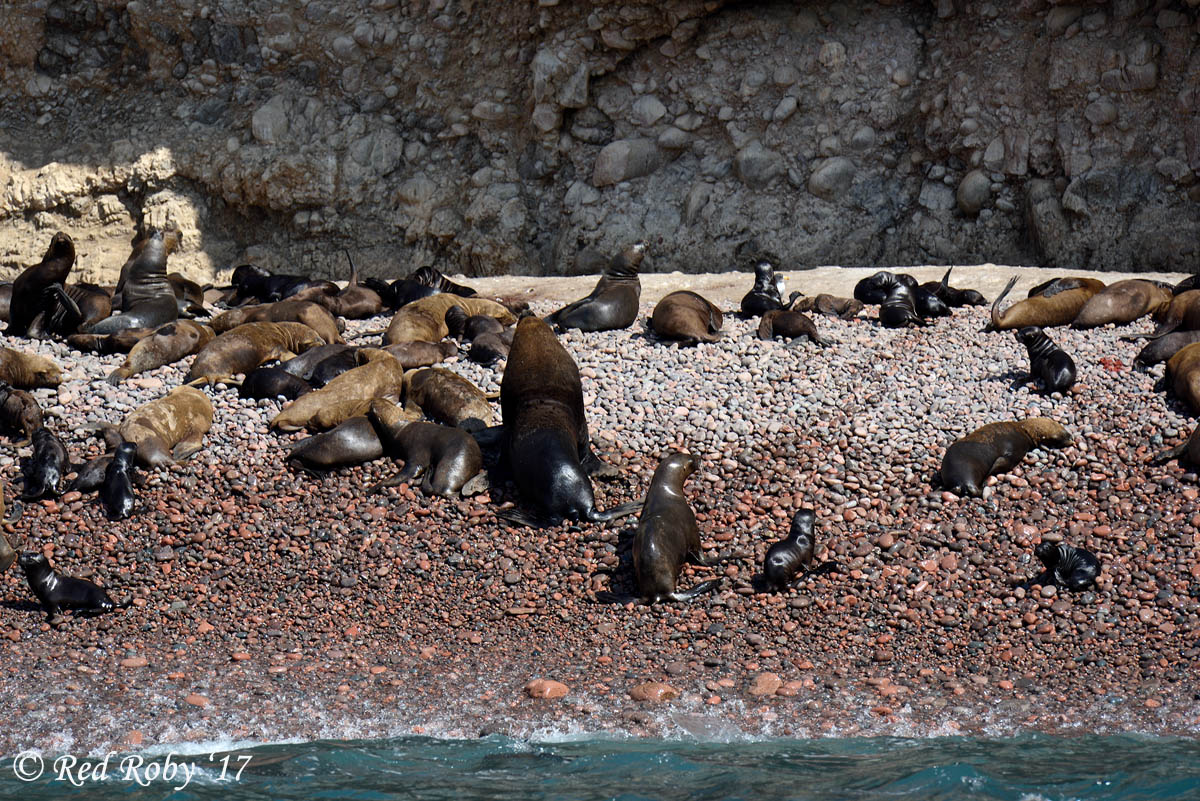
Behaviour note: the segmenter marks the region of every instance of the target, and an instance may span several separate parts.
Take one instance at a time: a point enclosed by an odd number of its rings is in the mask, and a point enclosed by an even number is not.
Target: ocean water
[[[323,741],[238,748],[225,752],[183,753],[162,748],[142,754],[82,757],[72,763],[52,755],[23,754],[6,757],[0,768],[0,798],[33,801],[44,799],[218,799],[225,801],[308,799],[353,799],[357,801],[502,799],[506,801],[599,800],[802,799],[808,801],[999,799],[1014,801],[1200,799],[1200,740],[1135,736],[1057,737],[1036,735],[1013,738],[885,738],[746,741],[723,743],[678,740],[592,739],[528,742],[492,737],[467,741],[415,737],[370,741]],[[44,773],[32,778],[40,763]]]

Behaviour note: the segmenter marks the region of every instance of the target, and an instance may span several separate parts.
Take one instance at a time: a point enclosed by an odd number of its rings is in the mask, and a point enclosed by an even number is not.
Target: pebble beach
[[[30,503],[6,533],[23,550],[44,550],[62,573],[92,578],[131,608],[49,627],[17,567],[0,576],[0,690],[14,712],[0,737],[4,753],[124,750],[191,741],[268,741],[556,732],[708,737],[1148,732],[1193,735],[1200,731],[1200,695],[1194,672],[1200,652],[1200,493],[1192,466],[1148,461],[1191,434],[1191,412],[1154,386],[1164,368],[1131,369],[1140,345],[1118,337],[1151,330],[1150,320],[1087,331],[1047,330],[1079,366],[1079,382],[1065,398],[1010,388],[1029,360],[1010,332],[982,334],[987,308],[961,309],[923,329],[884,329],[870,306],[855,319],[814,318],[829,347],[757,340],[757,323],[726,314],[721,342],[685,349],[659,342],[639,322],[626,331],[561,335],[581,371],[589,425],[597,453],[621,475],[595,484],[600,509],[640,499],[661,456],[680,449],[697,455],[701,467],[685,486],[713,567],[685,567],[681,588],[723,574],[723,587],[688,604],[638,605],[628,546],[637,516],[607,524],[517,528],[495,514],[517,491],[497,477],[486,494],[464,499],[431,498],[404,484],[370,496],[366,490],[400,468],[386,459],[316,479],[286,466],[286,450],[306,435],[268,432],[277,402],[243,400],[222,384],[207,388],[216,416],[201,453],[170,469],[149,474],[133,518],[110,523],[94,495]],[[103,380],[123,357],[81,354],[60,343],[4,339],[3,345],[49,356],[65,369],[60,388],[33,391],[77,463],[104,451],[84,422],[112,421],[181,383],[190,359],[110,386]],[[960,498],[930,486],[948,444],[987,422],[1049,416],[1076,435],[1070,448],[1033,451],[1013,472],[990,479],[984,499]],[[801,506],[816,509],[817,559],[839,564],[786,594],[760,593],[753,583],[765,552]],[[1016,588],[1041,570],[1031,551],[1040,541],[1061,541],[1096,552],[1104,568],[1093,591]],[[487,294],[520,295],[541,315],[588,291],[595,279],[454,279]],[[645,275],[642,318],[666,290],[691,287],[732,313],[751,278]],[[867,269],[788,273],[788,289],[849,295]],[[952,283],[994,297],[1013,268],[956,268]],[[496,393],[502,373],[459,357],[444,365]],[[347,323],[350,344],[376,344],[387,317]],[[0,458],[9,503],[23,450],[8,447]],[[1025,270],[1013,296],[1063,271]],[[908,269],[922,280],[940,277],[945,268]]]

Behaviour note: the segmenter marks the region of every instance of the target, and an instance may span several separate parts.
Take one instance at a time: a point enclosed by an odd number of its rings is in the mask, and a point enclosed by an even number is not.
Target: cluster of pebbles
[[[242,400],[224,385],[207,388],[216,415],[202,451],[187,462],[151,475],[133,518],[110,523],[97,500],[72,494],[30,505],[8,534],[26,550],[44,549],[61,572],[96,579],[131,609],[48,627],[18,570],[0,576],[5,622],[0,627],[0,688],[16,713],[0,736],[5,750],[128,747],[184,740],[387,736],[422,732],[459,736],[575,729],[702,736],[1000,732],[1018,729],[1196,731],[1200,724],[1194,668],[1200,653],[1197,477],[1185,465],[1150,465],[1149,457],[1187,437],[1191,425],[1181,404],[1153,388],[1163,368],[1130,369],[1140,345],[1116,338],[1151,325],[1049,333],[1079,366],[1079,382],[1065,398],[1009,388],[1029,358],[1010,332],[981,334],[987,309],[962,309],[924,329],[884,329],[867,309],[858,319],[815,318],[828,347],[756,339],[757,322],[726,315],[722,341],[684,349],[659,342],[642,328],[560,336],[581,369],[589,427],[601,458],[621,468],[617,480],[595,483],[601,510],[641,497],[661,456],[679,449],[697,455],[701,466],[685,487],[714,567],[686,567],[679,588],[722,574],[722,589],[684,605],[604,601],[636,595],[628,544],[637,519],[536,529],[512,526],[495,514],[516,492],[497,475],[489,492],[466,500],[429,497],[404,484],[370,496],[365,491],[399,468],[385,459],[315,480],[284,465],[285,452],[303,436],[267,432],[278,403]],[[78,463],[103,451],[80,424],[121,417],[182,382],[186,361],[110,386],[103,379],[123,358],[77,353],[56,342],[5,341],[56,359],[65,369],[61,388],[34,392]],[[1035,450],[1012,472],[992,479],[984,499],[958,498],[929,484],[949,443],[986,423],[1038,415],[1059,420],[1077,439],[1062,451]],[[816,509],[817,560],[839,564],[787,593],[759,593],[753,586],[765,552],[801,506]],[[1039,541],[1063,541],[1096,552],[1104,569],[1089,592],[1015,588],[1042,569],[1031,553]],[[460,358],[444,365],[496,393],[502,372]],[[383,318],[348,323],[348,342],[375,345]],[[0,458],[0,474],[10,486],[19,472],[12,450]],[[557,306],[535,300],[539,315]]]

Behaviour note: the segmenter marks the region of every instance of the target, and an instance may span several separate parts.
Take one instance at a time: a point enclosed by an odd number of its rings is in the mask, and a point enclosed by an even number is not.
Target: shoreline
[[[541,729],[656,736],[674,731],[777,736],[919,736],[1002,732],[1149,733],[1195,737],[1200,730],[1196,680],[1199,505],[1193,472],[1175,464],[1146,466],[1145,455],[1184,438],[1193,421],[1177,401],[1149,389],[1158,374],[1106,369],[1101,357],[1129,364],[1140,344],[1118,342],[1112,329],[1050,332],[1080,365],[1080,388],[1067,399],[1042,398],[997,378],[1028,361],[1010,334],[978,334],[987,309],[961,310],[921,332],[880,329],[870,308],[854,321],[816,320],[837,342],[824,350],[757,341],[750,323],[727,315],[723,342],[691,352],[644,338],[640,321],[667,289],[692,289],[731,309],[751,283],[746,273],[643,276],[642,310],[632,330],[562,337],[581,369],[593,440],[624,478],[596,486],[603,508],[640,497],[662,452],[686,446],[703,464],[684,488],[700,522],[702,541],[727,578],[719,592],[688,604],[652,607],[596,602],[595,593],[631,587],[621,525],[518,529],[493,514],[511,486],[468,500],[429,499],[404,485],[373,497],[362,491],[396,470],[384,460],[314,480],[283,466],[285,449],[303,436],[267,433],[275,402],[240,401],[230,389],[208,389],[217,415],[202,452],[181,466],[151,474],[138,516],[110,524],[93,496],[32,503],[14,527],[30,547],[53,544],[57,569],[95,578],[134,608],[49,629],[17,567],[0,578],[6,615],[0,633],[0,689],[20,713],[0,737],[0,751],[134,749],[192,741],[525,734]],[[5,345],[54,357],[68,375],[60,389],[34,391],[78,463],[100,452],[100,441],[73,432],[78,422],[119,417],[178,384],[185,370],[174,364],[109,388],[103,378],[122,358],[74,353],[60,343],[5,340]],[[944,446],[979,422],[1035,412],[1063,419],[1080,443],[1064,452],[1035,451],[1014,471],[992,481],[991,499],[959,499],[928,488]],[[818,508],[819,559],[836,558],[844,567],[783,596],[752,594],[749,580],[800,504]],[[1007,584],[1036,572],[1026,559],[1037,539],[1054,534],[1103,554],[1103,584],[1087,599],[1069,594],[1016,598]],[[540,314],[589,291],[596,276],[558,279],[461,279],[485,295],[525,293]],[[1021,278],[1012,297],[1044,278],[1080,272],[987,266],[955,268],[953,285],[980,288],[990,301],[1014,269]],[[850,295],[855,281],[875,269],[786,272],[789,289]],[[459,359],[449,365],[489,392],[498,389],[499,373]],[[668,683],[680,696],[665,703],[633,700],[629,691],[648,682]],[[567,685],[562,699],[531,699],[523,688],[540,677]],[[19,471],[11,447],[0,460],[0,474],[10,488]],[[346,332],[378,331],[384,318],[350,323]],[[687,567],[682,587],[712,576],[712,570]],[[911,269],[920,280],[940,279],[945,267]],[[1142,320],[1115,333],[1147,330]]]

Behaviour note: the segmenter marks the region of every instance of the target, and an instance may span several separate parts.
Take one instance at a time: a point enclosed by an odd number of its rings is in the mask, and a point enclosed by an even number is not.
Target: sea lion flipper
[[[185,461],[203,448],[202,435],[192,438],[183,440],[178,443],[172,451],[172,458],[178,462]]]
[[[460,496],[467,497],[480,494],[490,489],[490,482],[486,472],[481,471],[465,483],[460,490]]]
[[[7,524],[13,524],[20,520],[23,514],[24,506],[19,500],[14,500],[12,504],[12,515],[0,522]]]
[[[1148,463],[1155,464],[1161,464],[1171,460],[1179,458],[1187,449],[1187,443],[1186,441],[1178,446],[1161,452],[1155,456],[1151,457]]]
[[[718,589],[723,582],[723,578],[716,578],[701,583],[685,591],[677,591],[666,596],[668,598],[673,601],[689,601],[701,595]]]
[[[605,522],[617,519],[639,512],[643,507],[644,503],[643,499],[619,505],[603,512],[596,512],[594,516],[590,519],[594,522]]]

